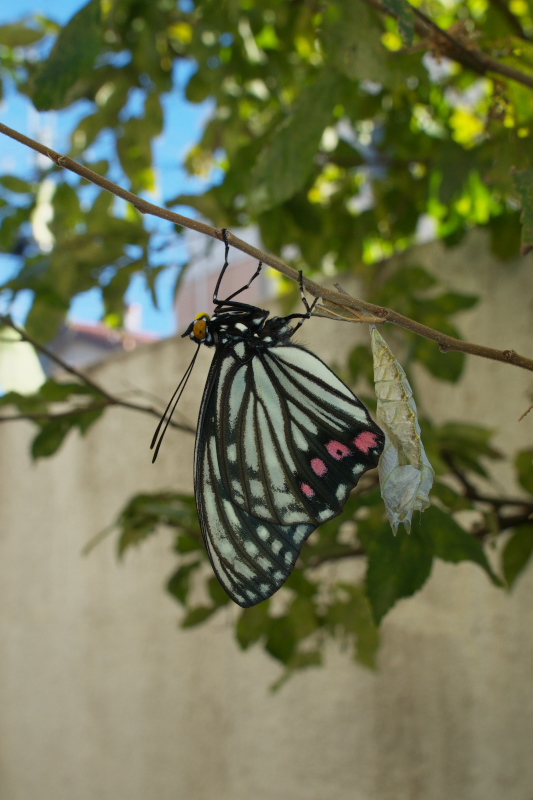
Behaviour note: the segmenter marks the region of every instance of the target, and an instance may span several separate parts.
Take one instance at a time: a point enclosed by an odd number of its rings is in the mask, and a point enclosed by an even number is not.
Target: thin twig
[[[497,516],[498,528],[498,534],[502,533],[508,530],[527,524],[532,524],[532,520],[531,515],[525,514],[518,514],[506,517]],[[483,526],[472,531],[472,535],[476,538],[483,540],[484,539],[493,536],[495,532],[490,526]]]
[[[519,422],[523,420],[532,409],[533,411],[533,404],[531,405],[530,405],[528,409],[520,416],[518,420]]]
[[[15,331],[23,340],[29,343],[40,352],[52,360],[68,373],[73,375],[85,384],[105,397],[109,400],[114,399],[107,392],[95,383],[86,375],[78,370],[73,366],[64,361],[62,358],[36,340],[22,328],[15,323],[8,315],[0,315],[0,325],[4,325],[9,327]]]
[[[315,568],[325,563],[335,561],[339,561],[350,558],[360,558],[365,557],[367,553],[364,547],[360,545],[353,547],[321,554],[311,558],[305,562],[305,566],[309,568]],[[532,516],[527,512],[522,514],[517,514],[509,516],[497,516],[498,528],[498,534],[526,524],[532,524]],[[486,525],[478,528],[473,528],[470,533],[474,538],[482,540],[494,535],[494,530]]]
[[[360,300],[324,287],[305,277],[303,281],[306,290],[315,297],[322,298],[330,303],[378,317],[379,321],[391,323],[437,343],[442,352],[457,351],[517,366],[533,372],[533,360],[520,355],[513,350],[499,350],[463,341],[447,335],[415,321],[391,309]],[[223,241],[223,234],[221,230],[154,205],[98,175],[91,170],[0,123],[0,132],[49,157],[57,165],[68,169],[133,204],[140,212],[153,215]],[[256,248],[228,232],[227,239],[231,246],[272,267],[294,281],[300,281],[300,273],[279,259]]]
[[[29,343],[37,350],[52,360],[70,374],[76,377],[79,381],[104,397],[106,401],[102,406],[117,406],[149,414],[160,420],[161,411],[154,407],[124,400],[112,394],[96,383],[84,373],[69,364],[48,348],[37,341],[23,329],[14,323],[10,316],[0,315],[0,324],[10,327],[25,341]],[[188,425],[171,421],[170,425],[175,429],[194,434],[196,430]],[[51,417],[66,416],[70,413],[82,413],[92,408],[81,406],[68,412],[59,412]],[[43,414],[19,415],[11,417],[12,420],[20,419],[45,418]],[[0,422],[7,421],[9,417],[2,417]]]
[[[479,492],[463,471],[459,468],[453,455],[448,450],[441,450],[441,456],[463,488],[463,496],[474,501],[491,505],[496,509],[511,505],[523,507],[533,511],[533,503],[524,498],[512,497],[495,497]]]
[[[37,413],[32,413],[13,415],[0,415],[0,423],[16,421],[52,421],[58,419],[66,418],[82,414],[86,412],[101,410],[114,404],[106,400],[106,401],[99,404],[95,404],[81,405],[62,412],[50,413],[45,412]]]
[[[367,554],[366,550],[360,545],[349,548],[324,553],[310,558],[309,560],[305,562],[305,567],[314,568],[328,562],[342,560],[348,558],[358,558],[366,556]]]

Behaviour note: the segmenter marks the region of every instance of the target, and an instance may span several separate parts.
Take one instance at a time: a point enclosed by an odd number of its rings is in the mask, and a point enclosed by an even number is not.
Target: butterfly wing
[[[215,573],[232,599],[243,607],[253,605],[272,595],[286,580],[293,568],[305,540],[320,523],[340,513],[349,494],[363,472],[376,466],[383,447],[383,435],[359,400],[319,358],[302,347],[288,343],[260,351],[242,341],[216,349],[201,407],[195,458],[195,491],[203,535]]]

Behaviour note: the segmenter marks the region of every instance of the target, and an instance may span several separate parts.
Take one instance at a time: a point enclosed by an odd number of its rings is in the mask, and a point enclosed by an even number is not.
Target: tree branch
[[[527,74],[494,59],[479,50],[468,47],[448,32],[441,28],[418,8],[412,7],[415,17],[415,31],[420,37],[432,39],[438,46],[439,55],[444,55],[465,67],[481,75],[490,72],[504,76],[533,89],[533,76]],[[398,19],[398,15],[383,6],[380,0],[361,0],[366,4],[372,7],[381,13]]]
[[[514,365],[533,372],[533,360],[520,355],[513,350],[499,350],[463,341],[442,333],[402,315],[391,309],[373,304],[324,287],[304,277],[304,286],[311,295],[324,299],[331,304],[376,317],[378,322],[388,322],[428,339],[436,342],[442,352],[457,351]],[[115,184],[66,156],[60,154],[0,123],[0,132],[50,158],[56,165],[70,170],[83,178],[128,201],[143,214],[150,214],[223,241],[223,232],[206,224],[175,213],[148,202]],[[272,267],[294,281],[299,281],[299,272],[272,255],[263,252],[228,232],[227,239],[231,246]]]
[[[37,341],[23,329],[14,323],[9,316],[0,315],[0,323],[11,328],[25,341],[29,343],[37,350],[52,360],[67,372],[75,377],[82,383],[101,395],[106,400],[99,406],[83,406],[54,414],[39,414],[17,415],[9,417],[0,417],[0,422],[12,420],[29,419],[50,419],[64,417],[108,406],[117,406],[149,414],[160,420],[162,412],[153,406],[144,405],[124,400],[112,394],[96,383],[84,373],[66,362],[48,348]],[[195,434],[195,429],[190,426],[171,421],[170,425],[176,429]]]
[[[533,527],[533,521],[530,514],[525,513],[523,514],[517,514],[506,517],[497,516],[498,528],[498,534],[502,533],[506,531],[527,524],[531,524]],[[473,529],[472,535],[480,539],[484,539],[493,535],[494,535],[494,530],[488,526]]]
[[[360,558],[367,555],[366,550],[360,545],[354,547],[323,553],[314,557],[312,557],[304,563],[306,568],[314,568],[328,562],[343,560],[347,558]]]
[[[349,548],[324,553],[311,558],[305,561],[305,568],[315,568],[331,561],[338,561],[350,558],[359,558],[364,557],[368,554],[362,545]],[[533,521],[530,514],[526,511],[525,513],[502,517],[498,515],[497,519],[499,528],[498,533],[502,533],[508,530],[527,524],[533,524]],[[494,530],[487,526],[482,526],[478,527],[473,527],[470,534],[474,537],[482,540],[494,534]],[[506,503],[502,498],[502,505]]]
[[[523,507],[533,511],[533,504],[524,498],[512,497],[496,497],[480,493],[462,470],[458,466],[452,453],[446,450],[442,450],[441,455],[451,472],[461,484],[463,491],[463,496],[471,500],[492,505],[495,509],[510,505]]]

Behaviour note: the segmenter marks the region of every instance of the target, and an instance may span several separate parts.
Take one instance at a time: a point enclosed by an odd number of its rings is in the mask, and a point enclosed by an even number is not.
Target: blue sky
[[[177,93],[165,98],[165,133],[155,144],[154,151],[159,183],[157,195],[148,199],[164,205],[164,198],[170,198],[182,192],[192,193],[200,189],[200,181],[191,179],[181,168],[179,163],[190,147],[200,136],[202,125],[209,112],[209,103],[200,106],[187,103]],[[0,107],[1,120],[7,125],[35,138],[47,130],[52,138],[46,142],[61,153],[64,149],[71,129],[78,115],[78,111],[38,114],[28,100],[8,89]],[[175,329],[172,301],[172,288],[176,278],[176,266],[160,274],[157,286],[159,309],[155,308],[140,276],[133,283],[127,296],[128,302],[142,304],[142,329],[163,336],[171,335]],[[0,4],[0,25],[9,24],[34,14],[42,14],[62,24],[84,5],[84,0],[18,0],[11,7],[6,3]],[[0,151],[0,170],[23,177],[31,171],[35,161],[35,154],[18,143],[2,136]],[[95,322],[101,314],[100,296],[96,290],[80,296],[75,300],[71,310],[71,318],[76,321]],[[0,256],[0,274],[4,279],[14,268],[14,259]],[[23,318],[28,306],[28,298],[21,297],[12,312],[19,319]],[[186,260],[182,243],[177,243],[172,254],[174,265]],[[193,67],[182,62],[177,73],[178,82],[182,84]],[[149,223],[157,226],[166,224],[155,220]]]

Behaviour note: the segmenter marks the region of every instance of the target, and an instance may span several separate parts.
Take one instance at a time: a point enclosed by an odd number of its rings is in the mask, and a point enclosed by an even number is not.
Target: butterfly
[[[199,313],[183,335],[198,344],[195,355],[169,403],[153,438],[154,462],[171,417],[192,370],[201,345],[215,348],[202,400],[195,444],[194,475],[195,496],[203,538],[214,572],[229,596],[241,607],[250,607],[272,596],[290,576],[305,541],[320,524],[340,514],[349,495],[363,473],[376,466],[384,446],[384,435],[357,397],[316,355],[292,340],[294,334],[312,314],[317,298],[310,307],[305,296],[300,272],[300,289],[305,312],[270,318],[267,310],[234,300],[260,275],[261,261],[248,284],[221,301],[218,297],[221,282],[228,267],[229,249],[227,233],[224,229],[225,259],[213,296],[214,314]]]

